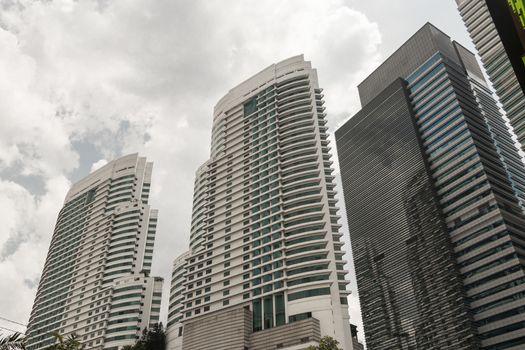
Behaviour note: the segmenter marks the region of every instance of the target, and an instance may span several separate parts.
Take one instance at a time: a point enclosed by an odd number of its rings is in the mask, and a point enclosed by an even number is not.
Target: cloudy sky
[[[186,249],[188,243],[194,170],[209,157],[209,142],[213,106],[230,88],[274,62],[301,53],[316,66],[324,92],[332,131],[360,108],[356,86],[385,58],[428,20],[468,47],[472,46],[452,0],[179,0],[0,0],[0,210],[2,222],[0,229],[0,327],[23,330],[21,326],[1,320],[6,318],[23,323],[27,322],[57,215],[69,186],[108,160],[129,153],[139,152],[155,162],[151,203],[160,210],[160,215],[153,268],[155,274],[165,277],[168,286],[172,259]],[[355,281],[350,304],[352,320],[361,325]]]

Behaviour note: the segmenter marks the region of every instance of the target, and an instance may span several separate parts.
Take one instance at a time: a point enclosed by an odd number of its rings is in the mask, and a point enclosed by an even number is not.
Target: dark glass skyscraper
[[[358,86],[363,109],[336,131],[341,173],[368,349],[517,349],[525,345],[525,275],[524,271],[525,219],[521,205],[525,172],[511,138],[472,53],[430,24],[426,24],[366,79]]]

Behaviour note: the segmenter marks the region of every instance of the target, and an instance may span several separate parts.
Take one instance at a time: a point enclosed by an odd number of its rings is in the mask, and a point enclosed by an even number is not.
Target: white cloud
[[[67,188],[67,179],[79,165],[94,170],[110,159],[126,153],[139,152],[155,162],[151,203],[160,209],[154,272],[164,275],[168,285],[172,259],[187,248],[189,232],[194,173],[198,166],[207,159],[213,106],[230,88],[270,64],[292,55],[303,53],[318,70],[321,85],[325,88],[326,103],[333,124],[359,109],[354,87],[379,61],[378,48],[380,36],[377,26],[361,13],[349,7],[341,0],[309,1],[300,0],[232,1],[203,1],[133,0],[108,2],[91,0],[67,1],[19,1],[15,7],[0,1],[0,68],[0,122],[0,169],[40,176],[46,185],[46,194],[40,197],[27,191],[18,183],[3,181],[0,195],[10,194],[1,204],[8,214],[3,216],[9,224],[0,233],[1,249],[13,233],[24,240],[7,260],[0,261],[0,278],[7,280],[24,296],[16,304],[6,287],[0,288],[0,308],[13,318],[26,322],[35,290],[30,283],[40,273],[55,219]],[[101,155],[95,164],[83,164],[84,154],[71,145],[76,141],[92,143]]]
[[[109,162],[105,159],[100,159],[100,160],[92,164],[90,172],[91,173],[97,170],[108,163]]]
[[[21,52],[17,37],[11,33],[0,29],[0,81],[0,122],[2,126],[0,130],[0,170],[9,167],[16,165],[22,166],[22,173],[26,175],[31,174],[50,176],[60,174],[76,166],[77,158],[70,148],[67,132],[61,122],[55,116],[56,107],[37,92],[35,86],[36,63],[35,59]]]

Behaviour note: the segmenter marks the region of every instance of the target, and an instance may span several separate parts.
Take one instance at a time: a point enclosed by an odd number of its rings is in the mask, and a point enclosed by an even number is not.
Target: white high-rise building
[[[166,331],[166,339],[168,344],[171,344],[171,347],[179,349],[182,347],[182,327],[181,323],[182,317],[182,310],[186,296],[184,292],[185,289],[184,282],[186,259],[189,255],[189,251],[177,257],[173,264],[173,270],[171,278],[171,284],[169,304],[168,325]],[[173,326],[177,324],[179,326]]]
[[[126,345],[133,345],[143,329],[157,323],[159,318],[163,279],[149,276],[153,252],[157,218],[157,211],[150,208],[148,201],[151,181],[152,163],[133,153],[109,163],[72,186],[66,197],[64,205],[59,214],[30,318],[27,335],[27,350],[44,349],[54,343],[53,331],[65,336],[76,334],[86,349],[105,349],[117,350]]]
[[[172,283],[168,327],[169,348],[186,350],[209,349],[256,350],[277,349],[303,349],[316,344],[323,335],[337,339],[344,350],[352,350],[352,345],[347,302],[347,285],[343,245],[341,237],[338,211],[322,90],[318,87],[317,71],[299,55],[272,65],[228,92],[215,106],[211,145],[211,157],[196,173],[190,245],[190,251],[175,261]]]

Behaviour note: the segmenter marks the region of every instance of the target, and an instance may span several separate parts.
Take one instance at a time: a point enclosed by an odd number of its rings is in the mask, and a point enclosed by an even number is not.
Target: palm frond
[[[13,333],[13,334],[0,338],[0,350],[12,350],[25,349],[25,337],[20,333]]]

